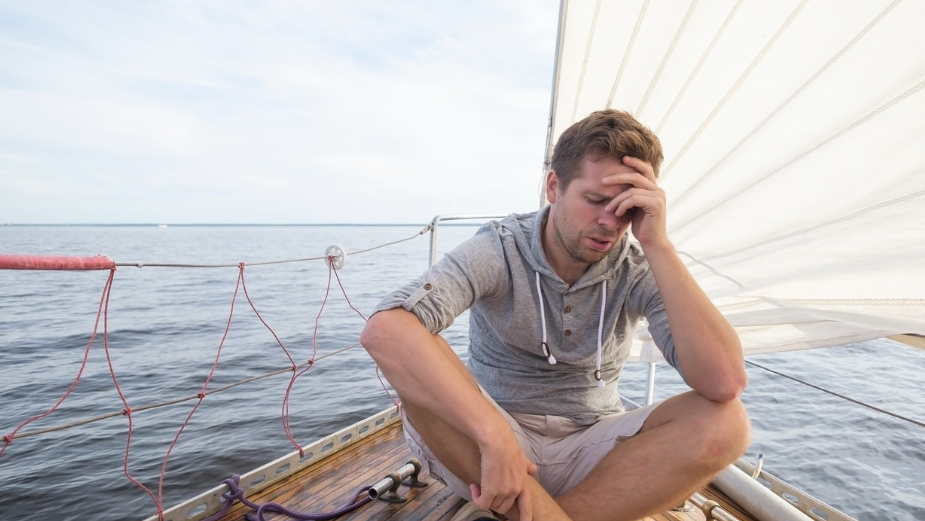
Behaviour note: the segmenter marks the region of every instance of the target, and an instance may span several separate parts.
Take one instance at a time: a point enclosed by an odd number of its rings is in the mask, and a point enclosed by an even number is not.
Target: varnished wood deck
[[[348,447],[257,493],[250,495],[248,499],[257,503],[275,502],[290,510],[306,513],[328,512],[344,506],[361,488],[371,486],[407,463],[412,457],[404,441],[401,422],[398,422]],[[465,502],[423,471],[420,478],[429,484],[423,488],[400,487],[398,493],[408,498],[405,503],[392,503],[380,500],[372,501],[337,519],[347,521],[395,520],[412,521],[449,521]],[[705,521],[703,513],[688,502],[689,511],[683,512],[668,511],[648,518],[645,521]],[[708,487],[700,494],[717,502],[730,514],[744,521],[755,521],[719,492]],[[239,502],[219,521],[245,521],[245,514],[251,510]],[[289,519],[283,516],[270,514],[267,519]]]

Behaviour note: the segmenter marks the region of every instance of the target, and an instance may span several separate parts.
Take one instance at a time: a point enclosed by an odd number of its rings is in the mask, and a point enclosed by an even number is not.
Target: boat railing
[[[445,221],[468,220],[482,220],[499,218],[503,218],[507,214],[451,214],[447,215],[437,215],[431,221],[429,226],[430,232],[430,243],[429,266],[433,266],[437,260],[437,252],[438,230],[439,224]]]

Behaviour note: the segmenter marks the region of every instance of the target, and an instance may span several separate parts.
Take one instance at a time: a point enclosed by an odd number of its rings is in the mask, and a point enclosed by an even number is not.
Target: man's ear
[[[546,179],[546,196],[547,200],[551,203],[555,203],[557,190],[559,186],[559,180],[557,175],[554,170],[550,170],[547,174]]]

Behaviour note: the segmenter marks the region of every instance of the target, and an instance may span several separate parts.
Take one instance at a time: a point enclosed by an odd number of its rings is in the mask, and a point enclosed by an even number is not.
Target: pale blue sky
[[[436,214],[529,211],[537,208],[549,109],[558,0],[399,1],[31,1],[0,0],[0,223],[393,223],[427,223]]]

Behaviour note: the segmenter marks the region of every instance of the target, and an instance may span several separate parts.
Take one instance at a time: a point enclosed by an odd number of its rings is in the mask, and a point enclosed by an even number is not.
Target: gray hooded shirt
[[[571,287],[555,273],[548,263],[542,245],[542,231],[550,210],[548,205],[537,212],[513,215],[484,224],[471,239],[456,247],[420,277],[386,297],[373,312],[400,307],[412,312],[433,334],[445,330],[468,308],[470,312],[468,368],[487,393],[507,412],[569,417],[582,424],[591,424],[601,415],[623,411],[617,384],[639,320],[646,317],[653,340],[672,367],[679,368],[665,310],[653,276],[641,249],[625,236],[608,256],[597,262]],[[544,331],[548,349],[543,347]],[[595,377],[600,367],[600,383]]]

